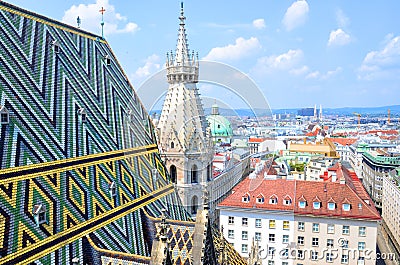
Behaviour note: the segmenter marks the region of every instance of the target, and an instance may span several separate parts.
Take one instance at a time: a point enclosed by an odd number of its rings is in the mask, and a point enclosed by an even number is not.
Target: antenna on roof
[[[105,7],[100,7],[102,8],[98,11],[102,14],[102,20],[100,24],[101,24],[102,30],[102,38],[104,38],[104,12],[107,11],[103,8]]]
[[[77,27],[80,28],[81,22],[81,20],[79,16],[77,18]]]

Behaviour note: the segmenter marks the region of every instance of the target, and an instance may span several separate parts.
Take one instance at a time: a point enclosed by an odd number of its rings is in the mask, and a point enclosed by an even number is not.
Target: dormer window
[[[52,43],[52,47],[54,52],[57,53],[61,52],[60,51],[60,46],[57,40],[54,40]]]
[[[278,199],[276,195],[272,195],[269,200],[269,204],[277,204],[278,203]]]
[[[1,106],[0,104],[0,124],[3,125],[3,124],[5,125],[9,123],[9,112],[5,106]]]
[[[249,194],[245,194],[242,198],[242,202],[248,203],[250,200],[250,195]]]
[[[328,202],[328,210],[335,210],[336,206],[337,205],[333,202]]]
[[[261,204],[264,203],[264,199],[265,200],[263,195],[261,193],[257,198],[257,203]]]
[[[80,115],[82,123],[85,123],[87,120],[87,116],[86,112],[84,108],[80,108],[78,111],[78,115]]]
[[[306,206],[306,201],[299,201],[299,208],[305,208]]]
[[[314,201],[313,204],[313,208],[316,209],[320,209],[321,205],[321,202],[318,202]]]
[[[111,59],[109,55],[108,54],[104,56],[104,60],[106,65],[108,66],[111,65]]]
[[[348,203],[344,203],[343,206],[343,210],[346,211],[350,211],[351,205]]]
[[[47,223],[46,208],[47,207],[43,204],[36,204],[33,209],[33,214],[35,221],[37,225],[38,226],[39,226],[44,223]]]
[[[286,205],[291,205],[292,201],[289,195],[288,195],[284,197],[283,204]]]
[[[116,195],[116,185],[114,181],[110,183],[109,188],[109,192],[111,197],[115,197]]]

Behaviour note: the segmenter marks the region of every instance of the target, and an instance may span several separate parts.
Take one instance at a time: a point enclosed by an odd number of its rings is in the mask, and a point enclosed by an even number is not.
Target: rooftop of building
[[[305,215],[325,217],[342,218],[374,220],[380,220],[380,216],[358,178],[352,171],[338,164],[336,167],[331,169],[336,171],[338,181],[312,181],[296,180],[274,179],[266,179],[262,177],[262,173],[255,178],[247,178],[240,183],[226,199],[219,204],[220,208],[228,207],[232,208],[253,209],[267,210],[276,211],[276,210],[293,212],[296,215]],[[328,203],[334,203],[335,207],[333,210],[328,209]],[[314,202],[320,202],[320,207],[317,209],[314,208]],[[299,201],[306,201],[304,207],[300,207]],[[349,204],[349,210],[344,210],[345,204]],[[338,180],[345,180],[342,183]]]

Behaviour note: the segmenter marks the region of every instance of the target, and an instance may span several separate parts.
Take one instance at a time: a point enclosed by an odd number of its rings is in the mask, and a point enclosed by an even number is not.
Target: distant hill
[[[388,109],[390,109],[391,115],[396,116],[400,116],[400,105],[389,105],[391,106],[371,107],[353,107],[331,108],[327,108],[323,109],[323,115],[337,115],[341,116],[348,115],[353,115],[353,113],[358,113],[362,115],[387,115]],[[232,116],[249,117],[258,116],[258,117],[271,115],[271,111],[264,109],[253,109],[255,110],[247,109],[229,109],[219,108],[219,111],[222,116]],[[297,111],[301,108],[290,108],[286,109],[273,109],[272,112],[274,114],[286,114],[297,115]],[[211,113],[211,108],[205,108],[205,114],[208,115]],[[160,110],[156,110],[151,112],[153,113],[155,112],[159,114],[162,112]]]

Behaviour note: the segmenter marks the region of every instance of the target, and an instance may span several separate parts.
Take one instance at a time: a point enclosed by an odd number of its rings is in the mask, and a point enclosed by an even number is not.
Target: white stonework
[[[185,19],[182,6],[181,10],[179,32],[176,52],[167,55],[167,60],[166,64],[169,87],[164,103],[161,115],[157,125],[158,137],[160,152],[171,175],[172,180],[176,183],[176,187],[183,204],[189,212],[195,214],[197,210],[198,206],[202,205],[202,197],[204,188],[210,191],[207,183],[212,179],[212,170],[213,148],[210,132],[196,84],[198,80],[199,63],[193,52],[190,55],[187,42],[185,27]]]

